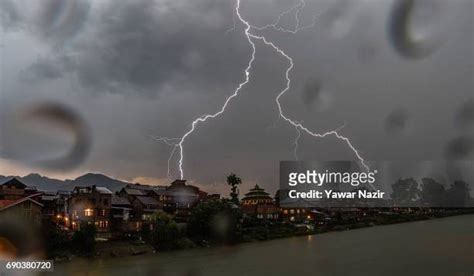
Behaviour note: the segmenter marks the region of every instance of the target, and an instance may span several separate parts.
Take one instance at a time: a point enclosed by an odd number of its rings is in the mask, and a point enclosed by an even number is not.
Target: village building
[[[167,198],[166,206],[165,210],[170,213],[174,214],[177,221],[186,221],[190,213],[191,209],[199,203],[205,201],[207,198],[207,193],[201,190],[197,187],[192,185],[187,185],[185,180],[174,180],[171,184],[166,190],[165,194]]]
[[[28,186],[23,183],[17,179],[16,178],[12,178],[12,179],[0,185],[0,200],[16,200],[33,195],[38,194],[38,190],[34,187]]]
[[[137,231],[132,222],[133,217],[132,216],[132,206],[130,202],[127,198],[118,196],[114,194],[111,199],[112,203],[111,208],[111,231],[116,233],[119,232],[124,232]]]
[[[119,197],[127,199],[130,203],[130,211],[129,220],[127,228],[133,231],[141,231],[144,225],[151,225],[148,227],[153,228],[153,226],[150,221],[153,214],[158,211],[163,209],[165,203],[160,201],[160,196],[154,188],[153,186],[144,185],[136,184],[131,184],[123,188],[118,194]]]
[[[138,189],[132,188],[127,185],[127,186],[121,189],[118,193],[119,196],[122,197],[126,198],[131,202],[138,196],[147,196],[147,192],[140,189]]]
[[[241,208],[244,215],[260,219],[273,220],[277,220],[279,217],[279,209],[273,200],[270,195],[257,185],[244,195],[244,197],[241,201]]]
[[[149,219],[150,214],[151,214],[159,210],[162,210],[163,205],[158,201],[155,199],[151,197],[145,196],[137,196],[132,202],[133,209],[135,213],[134,215],[138,218],[145,220]]]
[[[24,197],[24,198],[13,200],[4,199],[0,200],[0,220],[9,219],[19,219],[38,224],[40,224],[42,220],[42,209],[43,205],[30,197]]]
[[[74,230],[79,229],[82,223],[95,224],[98,234],[106,234],[110,232],[110,216],[112,196],[112,192],[108,189],[104,187],[98,187],[94,185],[93,186],[79,187],[75,187],[68,202],[68,211],[70,223],[70,227]]]

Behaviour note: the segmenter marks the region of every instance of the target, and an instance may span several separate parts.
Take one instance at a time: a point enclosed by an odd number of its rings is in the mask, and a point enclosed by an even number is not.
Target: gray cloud
[[[9,30],[19,28],[22,21],[23,20],[21,15],[14,1],[8,0],[4,0],[0,2],[0,19],[1,25],[4,30]]]
[[[71,46],[67,52],[59,53],[56,58],[68,63],[69,67],[88,90],[97,92],[128,93],[136,95],[155,95],[165,86],[176,86],[180,89],[194,89],[198,87],[234,83],[235,77],[246,62],[242,57],[249,53],[249,47],[242,38],[241,27],[237,26],[236,32],[223,39],[225,28],[230,27],[228,17],[232,15],[232,2],[222,3],[214,1],[189,2],[181,1],[160,1],[140,0],[136,1],[111,2],[101,9],[94,29],[83,34],[84,38]],[[81,14],[74,16],[71,22],[67,22],[65,30],[56,31],[51,20],[43,21],[39,27],[43,30],[45,37],[51,37],[53,43],[58,43],[58,38],[68,39],[72,28],[83,20]],[[57,7],[45,9],[47,13],[56,13]],[[56,5],[58,1],[51,1]]]
[[[6,78],[2,79],[1,121],[7,120],[9,114],[27,104],[51,100],[72,106],[90,126],[94,143],[89,156],[80,169],[84,171],[98,171],[126,179],[142,176],[161,178],[166,177],[168,156],[172,148],[150,139],[150,135],[176,137],[183,135],[192,120],[203,114],[216,112],[245,76],[243,72],[250,58],[251,48],[243,33],[244,26],[238,22],[234,30],[226,34],[226,30],[232,27],[235,1],[205,0],[139,0],[131,1],[96,1],[65,5],[74,8],[70,17],[56,8],[59,2],[51,1],[39,6],[32,19],[20,12],[21,24],[31,24],[18,32],[7,32],[2,50]],[[280,99],[285,113],[313,130],[322,132],[337,128],[347,122],[341,133],[348,137],[366,159],[387,160],[398,159],[421,160],[448,158],[458,150],[444,149],[456,130],[452,125],[459,103],[472,98],[473,61],[467,57],[473,53],[471,1],[451,1],[454,16],[446,23],[450,38],[424,59],[403,59],[392,45],[386,30],[393,1],[307,1],[307,6],[301,13],[301,26],[311,24],[313,15],[323,13],[315,25],[294,35],[267,30],[263,33],[294,59],[291,89]],[[244,179],[243,191],[256,182],[274,192],[278,185],[278,161],[293,159],[295,130],[279,118],[274,98],[285,86],[284,74],[288,64],[286,60],[257,40],[257,51],[255,63],[250,72],[250,81],[230,104],[222,116],[199,125],[195,132],[185,141],[185,178],[208,187],[227,189],[223,182],[227,173],[235,172]],[[302,134],[298,154],[300,160],[354,160],[354,155],[347,145],[334,137],[316,139]],[[290,2],[269,0],[255,1],[242,0],[241,13],[250,22],[260,25],[272,23],[280,12],[289,8]],[[404,131],[397,139],[387,139],[386,128]],[[403,112],[386,117],[401,106],[410,111],[409,117]],[[295,24],[289,15],[283,23],[287,27]],[[171,164],[171,172],[176,176],[176,155]],[[40,19],[48,14],[53,15],[54,20]],[[24,6],[18,2],[18,11],[23,11]]]
[[[50,60],[46,58],[40,58],[23,71],[20,76],[20,79],[28,83],[32,83],[44,81],[49,81],[58,79],[63,77],[63,73],[64,69],[62,68],[62,64]]]

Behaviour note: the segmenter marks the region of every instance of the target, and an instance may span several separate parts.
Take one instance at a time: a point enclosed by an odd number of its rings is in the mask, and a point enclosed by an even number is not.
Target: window
[[[108,221],[99,221],[99,228],[107,228],[108,226]]]
[[[106,198],[103,199],[103,204],[106,205],[110,204],[109,203],[108,199]]]
[[[85,209],[84,211],[84,215],[87,217],[93,216],[93,210],[91,209]]]
[[[107,210],[103,209],[100,211],[100,215],[102,216],[106,216],[106,211]]]

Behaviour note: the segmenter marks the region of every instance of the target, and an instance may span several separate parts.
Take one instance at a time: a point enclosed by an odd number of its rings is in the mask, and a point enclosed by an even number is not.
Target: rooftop
[[[244,199],[248,199],[253,198],[251,199],[258,198],[271,198],[268,193],[264,191],[264,189],[259,187],[257,183],[254,188],[250,189],[251,190],[247,193],[245,195]]]
[[[111,204],[114,205],[130,205],[130,203],[127,198],[121,197],[114,195],[113,195],[111,200]]]
[[[137,200],[141,202],[142,204],[147,205],[161,205],[161,203],[153,198],[145,196],[136,196]]]
[[[146,194],[147,193],[142,190],[131,188],[124,188],[125,193],[129,195],[141,196],[145,196]]]
[[[29,201],[33,203],[42,207],[44,205],[34,200],[29,197],[25,197],[18,200],[0,200],[0,211],[2,211],[9,208],[26,201]]]
[[[1,186],[5,185],[14,186],[17,188],[23,189],[27,188],[27,185],[26,185],[17,179],[17,178],[13,178],[0,185]]]

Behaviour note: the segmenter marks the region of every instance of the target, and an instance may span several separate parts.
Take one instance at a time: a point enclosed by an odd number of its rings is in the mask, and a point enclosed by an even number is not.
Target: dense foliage
[[[239,224],[242,216],[240,210],[233,202],[226,200],[214,200],[198,204],[192,211],[189,217],[188,228],[188,234],[194,241],[201,241],[203,240],[218,243],[233,243],[239,241],[241,234],[241,230]]]

